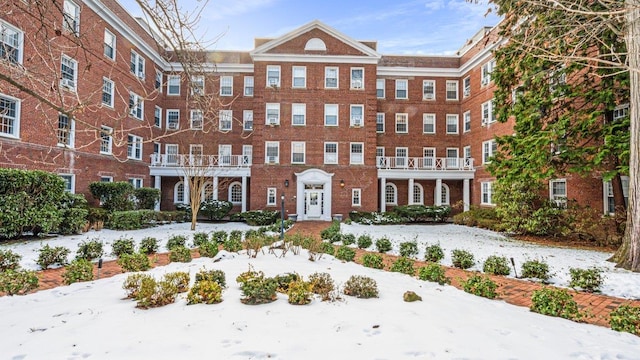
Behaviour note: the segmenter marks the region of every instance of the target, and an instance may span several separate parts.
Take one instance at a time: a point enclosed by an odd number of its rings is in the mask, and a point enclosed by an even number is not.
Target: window
[[[6,23],[0,19],[0,59],[13,64],[21,64],[23,56],[23,32]]]
[[[404,79],[397,79],[396,82],[396,99],[407,99],[408,97],[408,80]]]
[[[129,178],[129,183],[135,188],[142,188],[143,186],[143,179],[141,178]]]
[[[266,106],[266,124],[272,126],[281,124],[280,123],[280,104],[278,103],[267,103]]]
[[[385,97],[385,79],[377,79],[376,82],[376,94],[377,98],[384,99]]]
[[[174,186],[174,203],[179,204],[177,203],[181,204],[185,203],[185,194],[184,183],[181,181]]]
[[[179,145],[175,144],[166,144],[165,147],[166,160],[168,164],[177,164],[178,162]]]
[[[364,143],[350,143],[350,164],[364,164],[364,160],[363,156],[364,150]]]
[[[60,85],[64,88],[72,91],[76,91],[77,77],[77,61],[67,56],[62,55],[61,60],[61,74]]]
[[[276,206],[276,188],[270,187],[268,188],[267,189],[267,206]]]
[[[128,135],[127,151],[127,155],[129,159],[142,160],[142,143],[143,139],[141,137],[133,135]]]
[[[338,74],[338,67],[325,67],[325,88],[332,89],[336,89],[339,87]]]
[[[482,163],[486,164],[491,162],[490,158],[497,152],[497,142],[494,140],[490,140],[482,143],[483,148],[483,152]]]
[[[292,125],[302,125],[302,126],[306,124],[306,104],[294,104],[296,103],[292,104]]]
[[[362,68],[351,68],[351,77],[350,88],[353,89],[364,89],[364,69]]]
[[[491,81],[491,73],[493,72],[495,65],[495,60],[493,59],[481,66],[481,85],[484,86],[488,85]]]
[[[338,164],[338,143],[336,142],[325,142],[324,145],[324,164]]]
[[[232,161],[232,145],[228,144],[220,144],[218,147],[219,163],[222,165],[231,165]]]
[[[153,154],[158,155],[162,154],[161,153],[161,144],[157,142],[154,142],[153,145]]]
[[[252,164],[252,152],[253,146],[251,145],[243,145],[242,148],[242,159],[243,165],[247,165]]]
[[[338,126],[338,105],[336,104],[325,104],[325,108],[324,125],[327,126]]]
[[[352,206],[361,206],[362,194],[362,190],[359,188],[355,188],[357,189],[352,189]]]
[[[362,105],[351,105],[350,108],[350,126],[355,127],[362,127],[364,123],[363,116],[364,106]]]
[[[550,180],[549,185],[550,196],[550,200],[554,202],[558,207],[562,208],[566,208],[567,198],[567,194],[566,179],[556,179],[554,180]]]
[[[463,79],[463,97],[465,98],[471,95],[471,83],[470,76],[468,76]]]
[[[426,134],[435,134],[436,132],[436,115],[434,114],[423,114],[423,133]]]
[[[112,135],[113,129],[109,127],[105,126],[101,126],[101,130],[100,134],[101,140],[100,153],[103,154],[111,154],[112,152],[112,148],[113,140]]]
[[[295,88],[305,88],[306,86],[306,67],[302,66],[294,66],[292,69],[292,87]]]
[[[202,75],[195,75],[191,77],[190,85],[191,87],[191,95],[201,96],[205,94],[205,77]],[[222,84],[221,86],[221,96],[225,96],[227,94],[223,94],[222,87]],[[231,86],[232,84],[232,77],[228,77],[231,78]],[[224,82],[221,79],[221,84]],[[224,78],[226,77],[221,77]]]
[[[242,202],[242,187],[241,183],[237,182],[235,182],[229,185],[228,196],[229,201],[233,203],[234,204],[241,204]]]
[[[160,93],[162,93],[163,77],[163,73],[159,70],[156,69],[156,73],[154,81],[154,88]]]
[[[459,123],[459,119],[457,114],[447,114],[446,117],[446,133],[449,134],[458,134],[459,130],[458,131]]]
[[[400,113],[396,114],[396,133],[408,133],[408,114],[404,113]]]
[[[384,147],[379,146],[377,147],[376,148],[376,158],[377,166],[380,167],[384,167],[386,166],[385,149]]]
[[[232,129],[232,118],[233,120],[232,110],[220,110],[219,113],[219,130],[222,131],[231,131]]]
[[[435,80],[423,80],[423,100],[435,100]]]
[[[446,151],[446,167],[449,168],[458,168],[459,166],[459,154],[458,156],[459,149],[457,148],[447,148]]]
[[[130,92],[129,103],[130,115],[139,120],[143,120],[144,112],[144,102],[140,96],[132,92]]]
[[[471,129],[471,115],[470,111],[468,111],[463,114],[463,120],[464,132],[469,132]]]
[[[249,96],[247,97],[253,96],[254,92],[254,80],[253,76],[245,76],[244,79],[244,96]]]
[[[220,96],[233,96],[233,77],[231,76],[222,76],[220,79]]]
[[[103,78],[102,99],[102,103],[107,106],[113,108],[114,106],[114,82],[109,79],[105,78]]]
[[[406,147],[396,147],[395,150],[395,165],[398,167],[406,167],[408,164],[408,148]]]
[[[423,160],[422,158],[423,163],[423,167],[427,168],[431,168],[435,167],[435,155],[436,153],[435,148],[431,147],[424,147],[423,150]]]
[[[113,177],[111,176],[101,176],[100,178],[100,182],[113,182]]]
[[[104,35],[104,55],[110,59],[115,61],[116,49],[116,39],[115,35],[106,29],[105,28]]]
[[[77,35],[79,34],[80,16],[80,9],[78,5],[73,2],[68,0],[64,0],[63,9],[63,29],[70,32],[74,33]]]
[[[612,119],[615,122],[619,121],[629,116],[629,104],[624,104],[626,105],[622,105],[618,106],[613,110]]]
[[[493,99],[491,100],[481,104],[482,118],[482,125],[485,125],[490,124],[496,121],[493,108]]]
[[[57,131],[57,136],[58,146],[71,147],[71,149],[74,145],[74,132],[75,122],[66,115],[64,114],[59,114],[58,126]]]
[[[420,184],[414,183],[413,190],[413,204],[424,204],[423,189],[422,185]]]
[[[377,113],[376,116],[376,132],[379,133],[384,133],[385,131],[385,114],[383,113]]]
[[[179,109],[167,109],[166,112],[167,129],[172,130],[177,130],[179,127],[180,113]]]
[[[396,205],[397,203],[397,188],[395,184],[391,183],[387,183],[385,187],[385,203],[388,205]]]
[[[130,61],[130,71],[138,77],[138,78],[143,79],[145,78],[145,59],[137,53],[136,52],[132,50],[131,52]]]
[[[208,181],[203,184],[201,195],[201,201],[205,202],[206,201],[212,201],[214,197],[214,193],[218,189],[214,189],[214,186],[212,181]]]
[[[305,142],[292,142],[291,145],[291,163],[294,164],[304,164],[305,162]]]
[[[446,100],[458,100],[458,81],[452,81],[448,80],[450,81],[446,81]]]
[[[616,207],[614,195],[614,189],[611,181],[607,181],[609,182],[604,182],[604,210],[605,214],[613,215],[616,211]],[[622,189],[625,205],[628,206],[629,194],[629,176],[620,176],[620,180],[622,184]]]
[[[466,161],[466,159],[470,159],[472,158],[471,153],[471,148],[470,146],[467,146],[463,147],[463,156]]]
[[[168,76],[167,87],[167,94],[170,95],[180,95],[180,76],[178,75],[170,75]]]
[[[449,205],[450,203],[450,198],[449,193],[450,193],[448,185],[443,183],[441,187],[441,191],[440,204],[443,205]],[[436,195],[435,188],[434,189],[434,199],[436,199],[437,193]]]
[[[265,145],[265,163],[270,164],[274,164],[279,163],[279,142],[266,142]]]
[[[161,128],[162,116],[162,108],[155,106],[154,111],[154,126]]]
[[[253,110],[243,110],[243,130],[245,131],[249,131],[253,130]]]
[[[203,128],[203,114],[202,110],[197,109],[195,110],[191,110],[190,113],[190,128],[193,130],[202,130]]]
[[[270,65],[268,66],[267,67],[267,86],[278,87],[280,87],[280,66]]]
[[[71,193],[75,193],[75,175],[71,174],[59,174],[59,176],[63,179],[64,185],[64,191],[67,192]]]

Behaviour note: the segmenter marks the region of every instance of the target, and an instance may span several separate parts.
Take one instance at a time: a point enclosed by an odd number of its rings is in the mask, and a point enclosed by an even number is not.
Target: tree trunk
[[[640,210],[637,197],[640,192],[640,184],[638,180],[640,144],[638,139],[640,129],[638,108],[640,104],[640,0],[626,0],[626,39],[630,72],[630,152],[629,175],[629,203],[627,211],[627,220],[623,243],[611,260],[617,262],[616,266],[635,271],[640,271]]]

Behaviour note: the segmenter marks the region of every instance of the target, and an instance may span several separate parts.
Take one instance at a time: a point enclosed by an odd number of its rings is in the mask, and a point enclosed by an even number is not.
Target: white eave
[[[219,63],[217,64],[211,63],[199,64],[198,67],[201,67],[203,71],[207,72],[222,73],[254,73],[254,65],[252,64]],[[173,62],[169,64],[172,71],[183,71],[182,63]]]

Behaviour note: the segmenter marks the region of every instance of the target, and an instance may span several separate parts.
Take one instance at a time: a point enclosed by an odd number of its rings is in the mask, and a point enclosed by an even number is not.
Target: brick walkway
[[[629,304],[640,307],[640,300],[632,301],[603,295],[580,292],[574,292],[570,290],[580,309],[589,315],[581,321],[609,328],[609,313],[622,304]],[[540,289],[544,286],[534,282],[499,276],[490,276],[498,285],[498,298],[516,306],[530,307],[532,294],[536,290]],[[39,272],[40,282],[39,290],[54,288],[63,284],[62,278],[63,268],[46,270]],[[287,233],[298,233],[318,237],[321,231],[330,225],[328,222],[299,222]],[[446,267],[446,276],[452,280],[452,285],[461,289],[460,282],[475,273],[454,268]],[[99,273],[99,278],[110,277],[122,273],[121,269],[115,261],[105,261]],[[153,266],[162,266],[169,263],[168,254],[153,255]],[[396,257],[384,254],[384,261],[387,269]],[[357,249],[356,262],[360,259],[364,251]],[[94,267],[94,276],[98,277],[97,263]],[[200,256],[195,250],[192,254],[195,259]],[[422,262],[417,262],[419,267]]]

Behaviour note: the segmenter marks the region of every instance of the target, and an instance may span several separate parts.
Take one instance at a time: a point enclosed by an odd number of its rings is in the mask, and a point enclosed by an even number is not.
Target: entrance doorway
[[[305,185],[305,203],[306,217],[311,219],[315,218],[317,219],[321,217],[323,213],[323,207],[324,193],[322,185]]]

